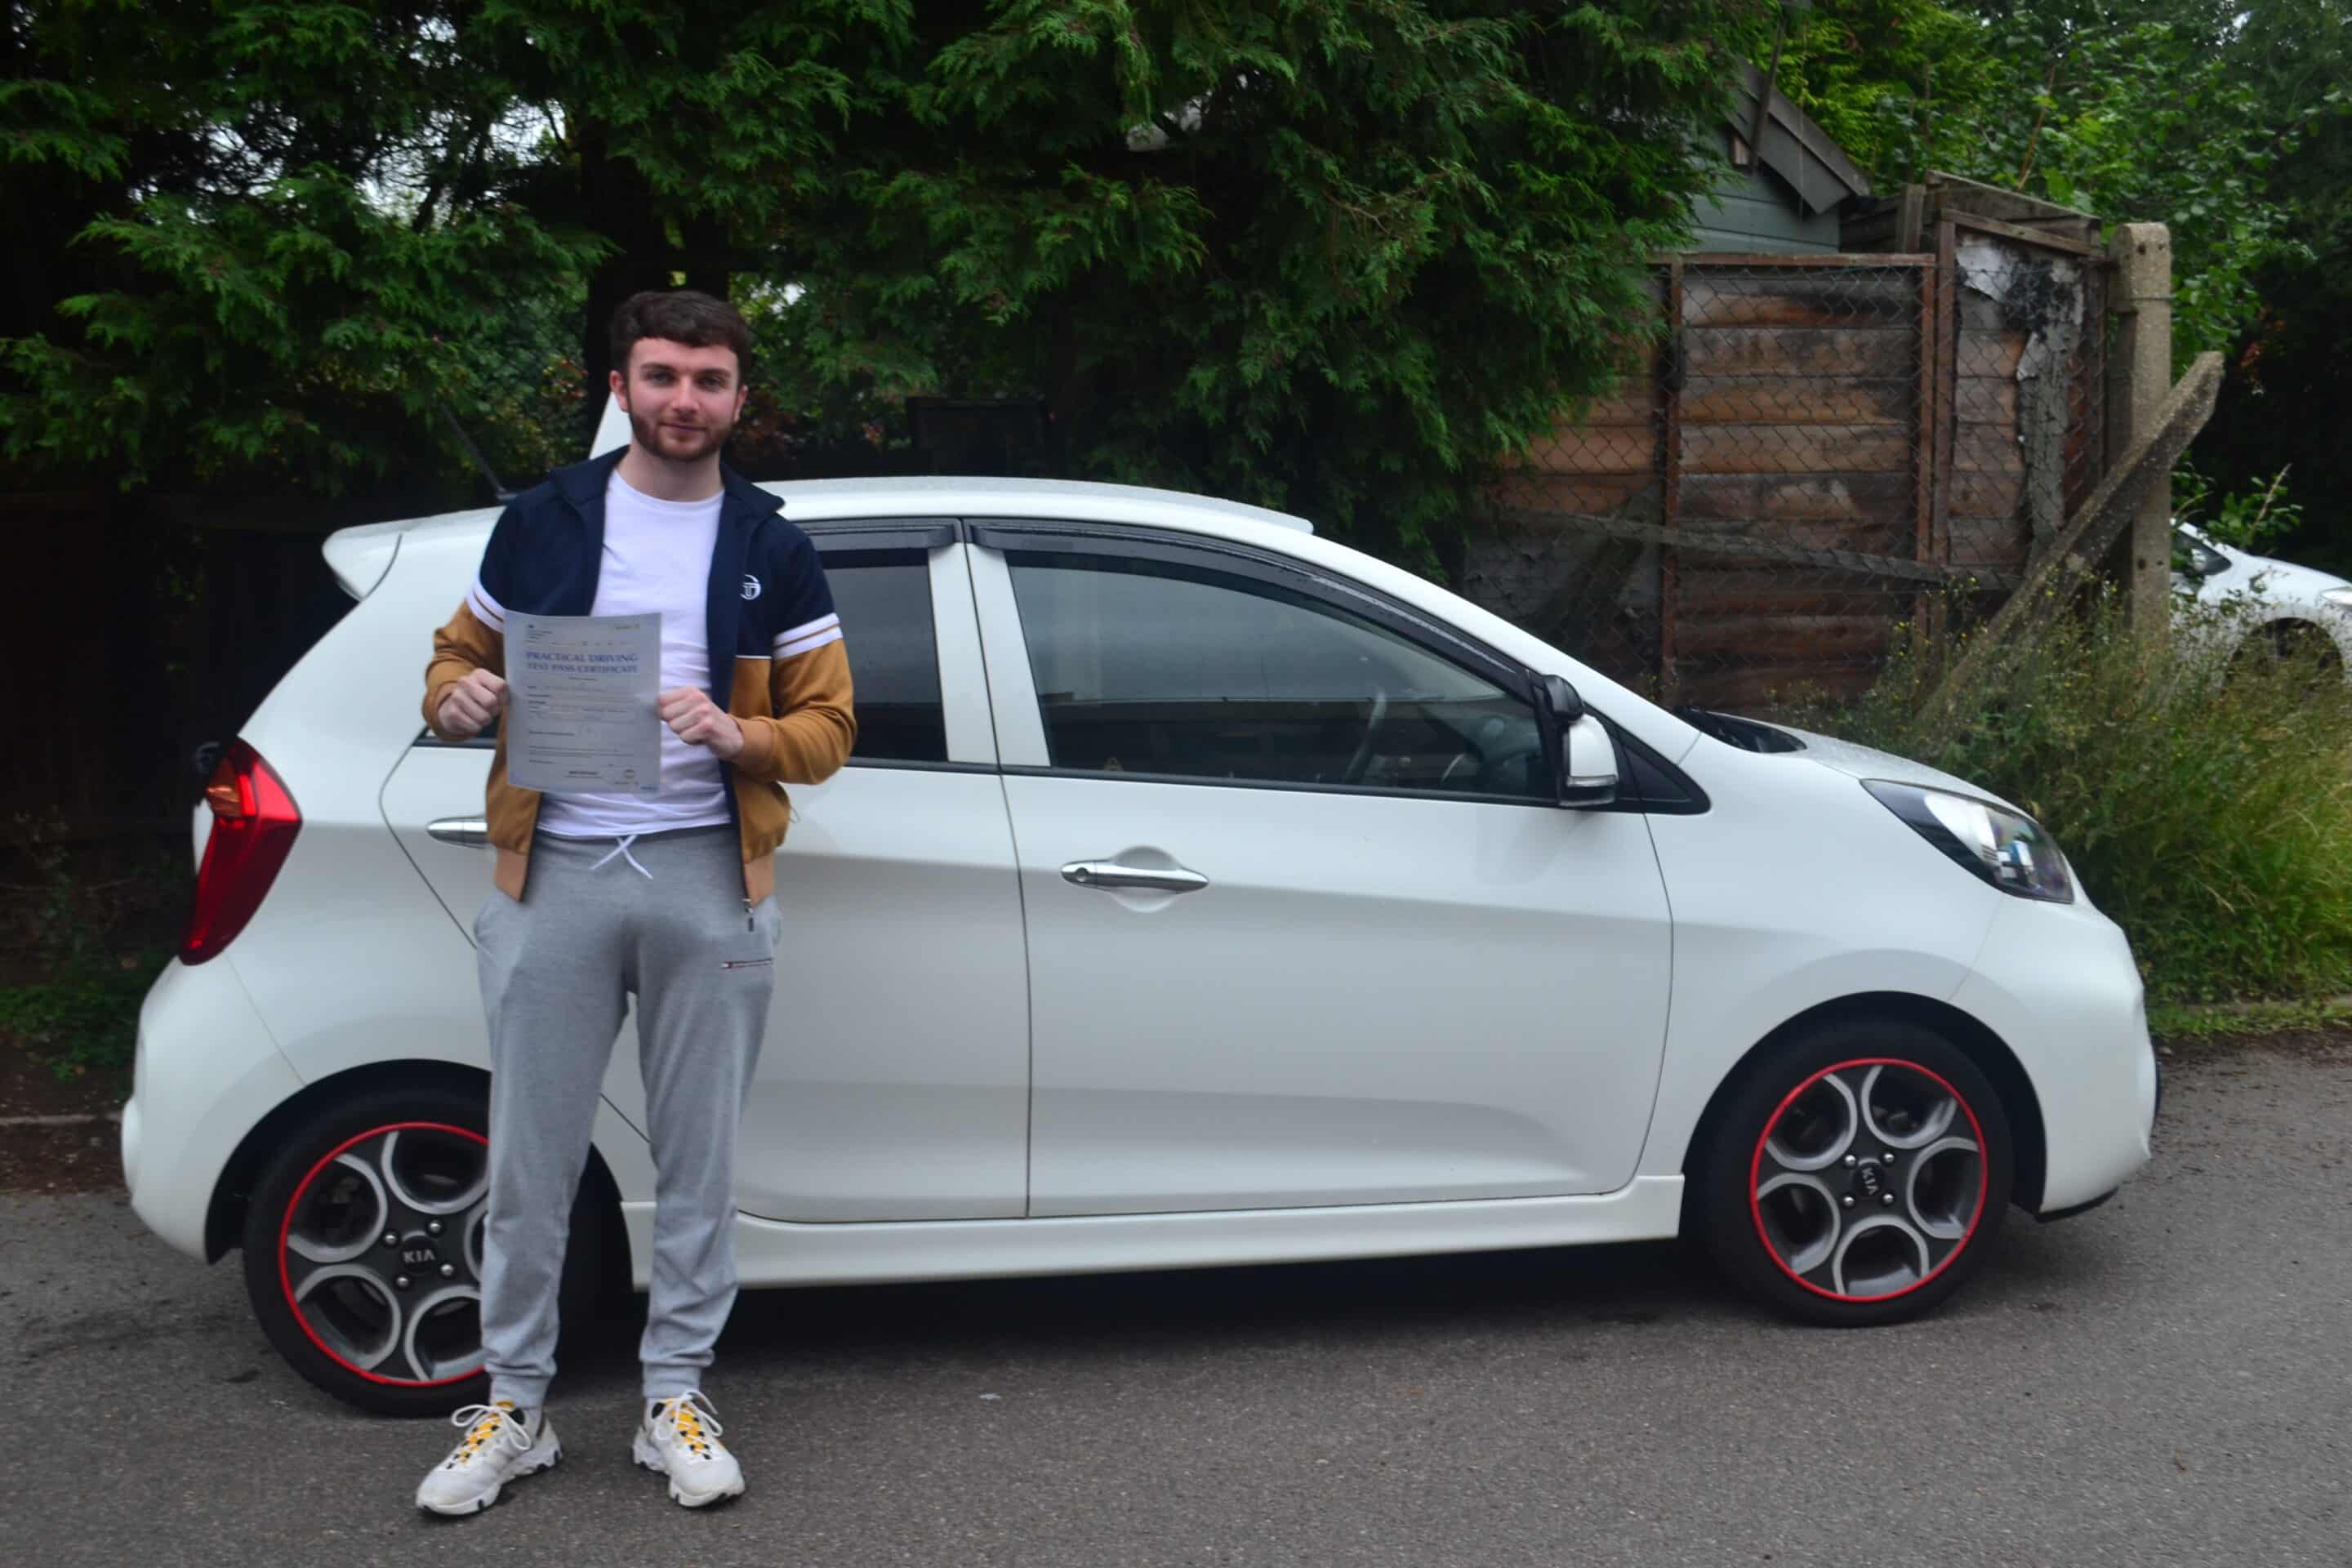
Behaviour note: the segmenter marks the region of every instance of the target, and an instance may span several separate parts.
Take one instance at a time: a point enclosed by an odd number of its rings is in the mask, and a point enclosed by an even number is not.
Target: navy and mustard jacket
[[[709,577],[708,616],[712,700],[739,721],[746,745],[730,765],[730,804],[740,835],[747,899],[761,900],[774,889],[774,853],[784,839],[791,813],[783,784],[822,783],[845,764],[856,738],[851,675],[839,620],[814,546],[806,534],[779,515],[781,500],[727,470],[719,522]],[[562,469],[511,501],[494,527],[475,583],[449,622],[436,632],[425,673],[425,720],[439,735],[438,707],[448,688],[477,668],[505,675],[504,626],[509,614],[586,616],[594,604],[603,553],[606,487],[622,451]],[[499,856],[493,879],[510,898],[522,899],[541,794],[507,781],[507,727],[501,725],[486,795],[488,837]]]

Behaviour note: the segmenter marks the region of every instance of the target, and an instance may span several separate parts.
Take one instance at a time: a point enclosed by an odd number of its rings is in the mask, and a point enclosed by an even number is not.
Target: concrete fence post
[[[2153,416],[2171,388],[2172,265],[2169,229],[2161,223],[2118,224],[2111,239],[2108,310],[2116,321],[2106,361],[2106,453],[2113,463],[2148,434]],[[2164,637],[2169,624],[2171,497],[2168,480],[2152,488],[2119,541],[2115,564],[2131,622],[2147,637]]]

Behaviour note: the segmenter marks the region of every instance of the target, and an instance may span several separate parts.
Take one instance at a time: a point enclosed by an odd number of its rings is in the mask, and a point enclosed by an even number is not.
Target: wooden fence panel
[[[2095,480],[2103,408],[2099,366],[2078,351],[2102,319],[2088,258],[1964,223],[1945,226],[1933,257],[1688,258],[1659,269],[1659,291],[1672,329],[1660,380],[1594,404],[1496,488],[1497,501],[1514,508],[1519,558],[1576,574],[1539,600],[1570,644],[1618,676],[1693,701],[1738,702],[1796,689],[1858,691],[1875,675],[1896,627],[1931,615],[1939,625],[1947,600],[1912,578],[1769,553],[1779,548],[2020,573],[2032,559],[2035,521],[2052,508],[2052,468],[2063,460],[2069,497]],[[1673,543],[1601,529],[1567,552],[1532,547],[1527,521],[1546,511],[1667,526]],[[1475,581],[1497,582],[1500,556],[1472,562]],[[1695,541],[1714,534],[1740,549],[1714,554]],[[2053,406],[2063,411],[2063,440],[2052,438]]]

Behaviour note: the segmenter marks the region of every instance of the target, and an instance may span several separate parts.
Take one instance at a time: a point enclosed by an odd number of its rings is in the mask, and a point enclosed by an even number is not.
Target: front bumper
[[[299,1089],[301,1081],[281,1054],[226,958],[193,968],[175,961],[160,976],[142,1006],[132,1096],[121,1113],[123,1173],[134,1212],[161,1237],[180,1251],[206,1258],[205,1223],[216,1188],[231,1157],[260,1119]]]
[[[2103,1206],[2116,1196],[2120,1188],[2114,1188],[2086,1202],[2062,1208],[2053,1209],[2045,1207],[2033,1216],[2042,1224],[2055,1223],[2080,1216]]]
[[[2009,1044],[2025,1071],[2040,1106],[2045,1142],[2044,1180],[2034,1212],[2046,1215],[2078,1209],[2111,1193],[2148,1162],[2158,1090],[2158,1063],[2147,1030],[2142,982],[2122,931],[2088,905],[2050,905],[2011,900],[1995,921],[1973,973],[1952,1000]]]

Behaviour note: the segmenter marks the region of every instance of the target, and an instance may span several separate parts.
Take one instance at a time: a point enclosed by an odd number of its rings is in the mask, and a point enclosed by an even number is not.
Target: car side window
[[[857,734],[850,761],[944,763],[948,757],[929,569],[920,554],[908,553],[879,563],[859,553],[825,561],[824,571],[841,621],[852,674]]]
[[[1014,550],[1007,555],[1053,768],[1223,782],[1386,788],[1404,793],[1497,796],[1549,803],[1553,792],[1531,703],[1380,624],[1315,597],[1248,576],[1153,559]]]

